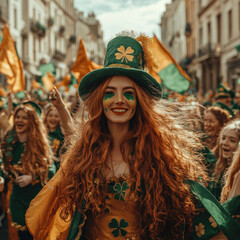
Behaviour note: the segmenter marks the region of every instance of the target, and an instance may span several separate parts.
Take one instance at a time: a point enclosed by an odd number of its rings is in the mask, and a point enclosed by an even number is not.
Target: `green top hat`
[[[156,98],[161,98],[161,87],[159,83],[148,73],[144,69],[145,66],[144,53],[143,49],[141,45],[138,41],[131,37],[125,36],[117,36],[108,43],[104,63],[104,67],[93,71],[84,76],[81,81],[78,88],[79,94],[82,99],[86,99],[91,92],[102,82],[106,79],[112,76],[121,75],[125,76],[130,78],[137,84],[149,95]]]
[[[32,101],[26,101],[21,103],[24,105],[30,106],[29,107],[34,109],[38,115],[39,117],[41,115],[42,111],[40,106],[36,103]]]
[[[215,99],[224,98],[234,98],[234,91],[233,91],[228,87],[221,83],[217,88],[217,92],[215,96]]]

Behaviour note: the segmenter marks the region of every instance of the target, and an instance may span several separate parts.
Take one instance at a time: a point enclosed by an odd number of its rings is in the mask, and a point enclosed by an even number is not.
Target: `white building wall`
[[[16,47],[19,55],[21,57],[22,40],[21,39],[21,31],[24,25],[24,23],[22,20],[22,3],[21,5],[22,0],[9,0],[9,29],[11,34],[13,38],[16,43]],[[15,18],[16,16],[16,20]]]
[[[230,59],[235,57],[237,56],[237,52],[235,48],[236,45],[240,44],[240,25],[239,16],[240,12],[239,11],[239,7],[240,1],[238,0],[230,0],[228,1],[222,1],[222,6],[221,10],[222,10],[223,19],[222,24],[223,24],[222,28],[225,29],[225,30],[222,36],[223,41],[222,54],[221,65],[222,71],[222,75],[224,80],[229,81],[227,73],[227,63]],[[228,30],[229,26],[228,19],[228,14],[231,9],[232,13],[232,36],[233,37],[229,38]]]

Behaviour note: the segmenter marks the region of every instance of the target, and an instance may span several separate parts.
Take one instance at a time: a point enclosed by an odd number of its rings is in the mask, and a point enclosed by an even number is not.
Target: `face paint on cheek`
[[[125,96],[127,100],[130,100],[135,101],[135,99],[132,93],[124,93],[123,95]]]
[[[103,100],[106,101],[104,100],[110,99],[116,94],[114,93],[105,93]]]
[[[109,111],[108,110],[107,105],[108,107],[111,98],[115,96],[115,93],[105,93],[103,100],[104,113],[105,112]]]
[[[133,94],[131,93],[124,93],[123,95],[125,96],[128,101],[130,106],[135,108],[136,104],[136,100]]]

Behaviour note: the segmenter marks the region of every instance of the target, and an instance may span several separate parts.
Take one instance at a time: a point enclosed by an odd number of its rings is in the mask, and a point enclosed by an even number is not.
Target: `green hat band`
[[[42,111],[40,106],[34,102],[32,101],[24,101],[26,102],[22,102],[22,104],[29,107],[35,111],[36,111],[37,115],[40,116]]]

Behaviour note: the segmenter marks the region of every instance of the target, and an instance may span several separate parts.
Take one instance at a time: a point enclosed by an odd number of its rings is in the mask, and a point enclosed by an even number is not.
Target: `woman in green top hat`
[[[115,240],[166,239],[209,239],[219,231],[219,225],[228,234],[233,232],[232,240],[239,232],[238,227],[229,214],[200,183],[200,178],[204,181],[206,176],[195,150],[202,148],[197,136],[182,126],[187,123],[179,122],[174,111],[174,105],[161,99],[161,88],[158,82],[144,70],[153,66],[150,49],[152,41],[143,35],[136,37],[132,36],[120,35],[109,42],[107,47],[104,68],[90,72],[81,81],[79,87],[79,95],[84,101],[84,108],[88,113],[88,120],[84,119],[85,111],[71,138],[71,143],[63,157],[64,161],[58,172],[31,203],[26,215],[26,222],[35,239],[60,239]],[[209,208],[219,224],[208,214],[205,223],[193,220],[197,213],[204,212],[197,209],[195,196],[200,199],[203,205]],[[224,217],[218,217],[223,211]],[[231,229],[227,229],[231,221]],[[214,227],[210,226],[214,221]]]
[[[10,210],[12,225],[18,229],[19,240],[27,240],[32,238],[27,229],[25,222],[25,213],[32,199],[36,196],[43,186],[48,180],[48,178],[53,176],[55,172],[54,168],[51,167],[51,160],[52,156],[51,149],[48,143],[44,126],[37,112],[41,110],[34,102],[28,101],[20,105],[15,109],[14,116],[14,125],[12,129],[7,132],[3,140],[1,148],[2,148],[3,160],[3,170],[1,179],[5,179],[13,183],[13,189],[10,198]]]

